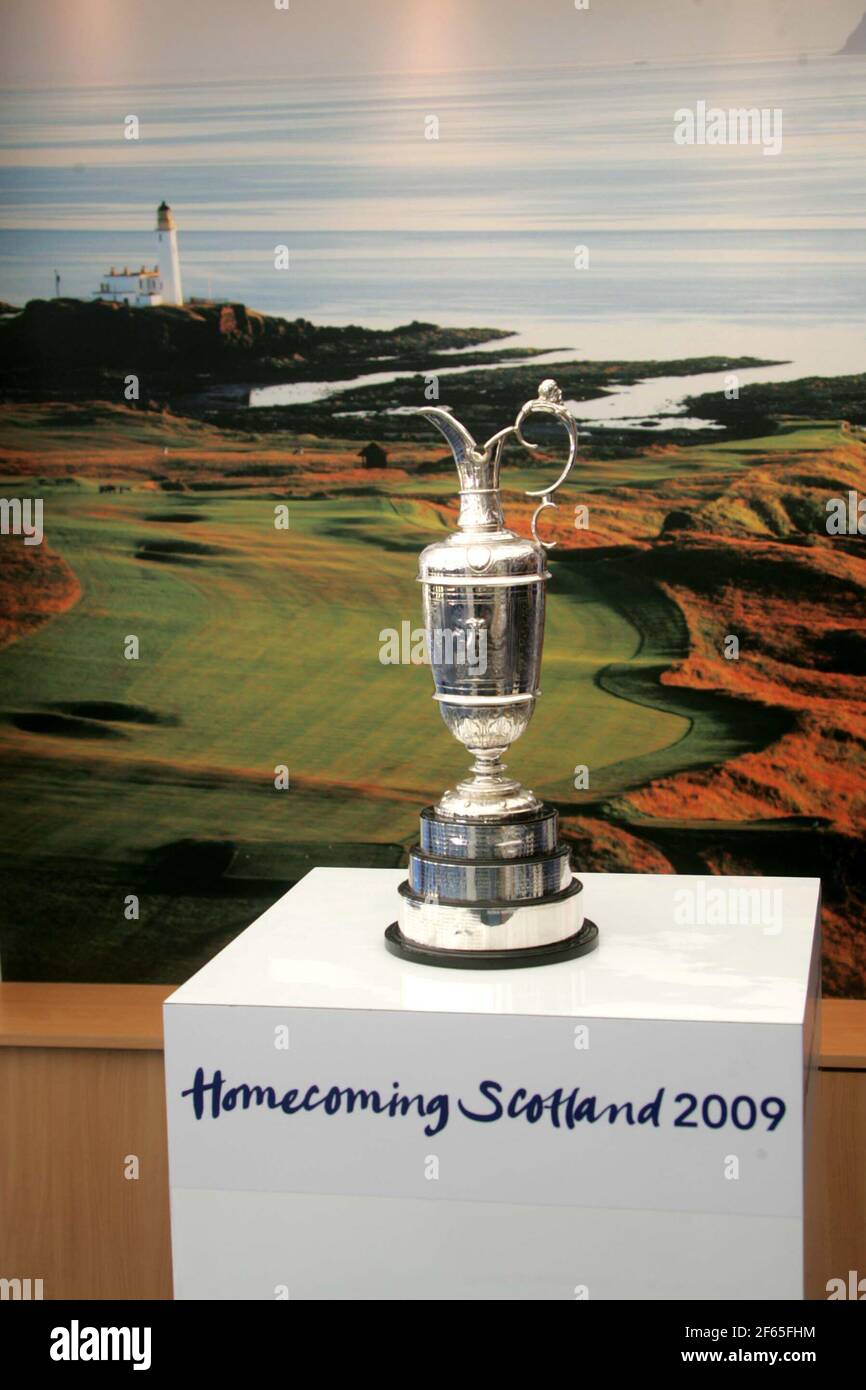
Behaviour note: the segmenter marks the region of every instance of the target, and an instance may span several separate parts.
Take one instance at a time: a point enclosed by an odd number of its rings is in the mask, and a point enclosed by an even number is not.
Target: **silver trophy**
[[[441,431],[451,448],[460,479],[459,530],[422,551],[418,577],[422,586],[426,636],[439,709],[448,728],[474,757],[470,777],[445,792],[438,804],[421,811],[419,844],[410,851],[408,877],[399,890],[399,917],[384,933],[388,950],[409,960],[452,967],[518,967],[566,960],[591,951],[597,942],[597,927],[584,919],[581,882],[572,874],[569,849],[558,840],[558,814],[507,774],[501,758],[529,724],[537,697],[543,639],[547,543],[537,537],[537,519],[570,472],[577,453],[577,429],[554,381],[545,380],[534,399],[523,405],[514,424],[495,434],[481,448],[447,409],[431,407],[418,410]],[[520,537],[506,527],[502,512],[499,477],[503,444],[512,436],[529,451],[539,448],[522,435],[526,419],[537,413],[555,417],[567,430],[570,454],[560,476],[550,486],[526,494],[541,501],[532,518],[532,540]]]

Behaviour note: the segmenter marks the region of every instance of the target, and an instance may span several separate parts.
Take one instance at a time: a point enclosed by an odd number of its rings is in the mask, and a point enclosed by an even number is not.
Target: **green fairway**
[[[454,495],[454,479],[445,475],[396,482],[385,495],[355,487],[350,496],[290,500],[290,529],[274,528],[274,495],[205,488],[173,495],[142,488],[105,495],[92,480],[41,483],[47,543],[70,564],[82,587],[80,602],[0,653],[0,741],[6,786],[0,883],[16,906],[4,951],[11,976],[137,979],[179,978],[314,863],[394,863],[416,836],[418,812],[465,772],[470,758],[442,724],[424,665],[381,663],[382,631],[422,625],[416,556],[446,525],[434,502]],[[687,654],[688,637],[678,611],[657,586],[633,584],[626,559],[574,550],[552,560],[541,698],[531,726],[507,757],[513,773],[567,812],[683,767],[715,763],[779,733],[725,700],[658,685],[659,671]],[[699,446],[684,455],[590,464],[574,491],[625,485],[641,489],[688,469],[693,476],[734,472],[781,445],[775,435],[767,440]],[[785,449],[829,447],[838,436],[832,427],[815,425],[783,435]],[[70,885],[61,911],[69,945],[61,968],[57,961],[57,881]],[[123,922],[123,894],[141,888],[142,920]],[[526,469],[506,477],[509,490],[537,486],[538,474]],[[589,788],[574,791],[576,767],[589,768]],[[289,790],[275,789],[275,769],[288,767]],[[149,425],[141,442],[157,451],[159,432]],[[125,642],[138,638],[139,659],[125,659]],[[7,479],[6,496],[29,490]]]
[[[188,835],[254,840],[404,840],[413,834],[418,808],[464,771],[469,757],[440,721],[426,667],[380,663],[383,629],[421,626],[415,556],[442,523],[424,504],[382,499],[292,502],[290,530],[274,530],[272,501],[213,495],[195,502],[140,493],[102,498],[92,489],[45,488],[47,540],[68,560],[83,586],[81,602],[0,657],[0,699],[7,720],[55,709],[75,721],[78,706],[110,701],[139,713],[94,721],[105,737],[81,738],[80,730],[35,732],[6,722],[1,738],[22,797],[5,834],[8,849],[40,843],[41,852],[117,858]],[[598,769],[676,741],[688,726],[675,714],[629,706],[596,683],[599,668],[631,658],[639,642],[637,630],[572,568],[559,567],[551,584],[542,700],[530,730],[511,755],[513,769],[529,768],[538,791],[567,796],[576,762]],[[290,790],[274,789],[274,770],[281,763],[289,768]],[[123,643],[130,634],[139,639],[139,659],[126,660]]]
[[[421,625],[416,555],[445,525],[426,500],[453,495],[453,481],[446,477],[397,484],[391,496],[291,501],[289,530],[275,530],[272,498],[219,492],[176,496],[141,491],[101,496],[94,484],[44,485],[46,540],[68,561],[83,587],[80,603],[0,654],[0,703],[6,719],[0,737],[19,802],[4,828],[7,847],[116,859],[187,836],[284,844],[289,841],[407,842],[413,836],[418,808],[464,772],[468,759],[437,716],[429,672],[422,666],[381,664],[382,630]],[[611,566],[574,552],[551,568],[542,697],[529,730],[509,755],[513,771],[555,801],[587,800],[572,792],[575,765],[590,768],[590,795],[614,793],[646,774],[730,754],[721,730],[704,720],[697,738],[685,694],[636,679],[685,654],[687,639],[675,610],[654,587],[640,593]],[[828,447],[836,433],[826,424],[750,442],[697,447],[688,457],[692,472],[736,469],[767,449]],[[75,719],[75,705],[107,701],[137,707],[145,716],[104,720],[105,738],[81,738],[81,729],[33,731],[19,717],[55,708]],[[670,460],[652,456],[636,465],[595,464],[578,487],[645,482],[671,475]],[[538,481],[529,470],[507,477],[514,490]],[[290,790],[274,789],[275,767],[289,767]],[[138,637],[139,659],[124,659],[124,638]]]

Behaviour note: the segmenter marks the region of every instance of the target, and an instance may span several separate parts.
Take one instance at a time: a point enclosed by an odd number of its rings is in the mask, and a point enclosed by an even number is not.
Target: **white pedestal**
[[[803,1213],[819,967],[818,880],[583,874],[587,914],[601,929],[598,950],[577,961],[509,972],[446,970],[405,963],[386,952],[381,933],[394,918],[400,870],[316,869],[169,999],[164,1007],[175,1295],[182,1299],[634,1299],[638,1298],[775,1299],[803,1297]]]

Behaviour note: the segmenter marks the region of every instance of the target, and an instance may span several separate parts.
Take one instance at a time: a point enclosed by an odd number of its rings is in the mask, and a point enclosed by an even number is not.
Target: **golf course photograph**
[[[803,18],[796,51],[759,18],[704,34],[638,22],[631,36],[575,6],[540,34],[526,16],[499,21],[485,62],[450,62],[448,5],[422,40],[370,3],[389,40],[379,59],[353,25],[297,62],[279,27],[313,23],[300,13],[261,16],[260,67],[232,64],[230,7],[216,6],[220,54],[205,43],[198,80],[186,83],[172,66],[196,41],[189,16],[155,6],[176,41],[167,60],[141,27],[112,69],[107,40],[12,46],[0,141],[0,832],[0,971],[10,981],[170,983],[186,979],[315,866],[404,867],[422,811],[466,773],[469,757],[442,722],[423,646],[418,554],[455,529],[460,485],[449,450],[418,408],[447,408],[480,440],[492,437],[553,376],[578,429],[575,470],[537,524],[550,549],[541,698],[527,731],[508,752],[508,769],[556,811],[577,872],[820,877],[824,991],[831,996],[866,996],[866,374],[863,146],[865,52],[844,48],[862,7],[837,1]],[[505,444],[501,496],[507,526],[529,537],[537,492],[557,477],[564,459],[562,433],[532,421],[533,452]],[[736,141],[683,142],[680,110],[776,112]]]

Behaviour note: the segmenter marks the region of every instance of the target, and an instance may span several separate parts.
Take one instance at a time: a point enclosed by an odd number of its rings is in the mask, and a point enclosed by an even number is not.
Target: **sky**
[[[864,0],[627,0],[0,0],[0,82],[5,86],[124,85],[183,80],[221,80],[257,74],[309,76],[359,72],[403,72],[496,67],[530,68],[566,63],[603,64],[708,57],[797,54],[832,51],[841,46],[862,15]]]

